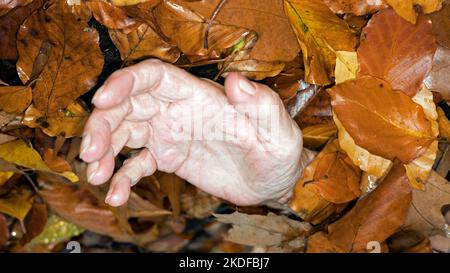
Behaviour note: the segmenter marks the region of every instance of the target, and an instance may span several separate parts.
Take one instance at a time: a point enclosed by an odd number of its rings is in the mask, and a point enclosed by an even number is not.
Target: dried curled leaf
[[[349,28],[345,21],[341,19],[331,12],[327,6],[322,1],[308,0],[285,0],[285,11],[296,34],[302,50],[305,67],[305,82],[323,85],[333,82],[331,79],[334,75],[334,71],[336,59],[335,51],[353,51],[356,45],[356,38]]]
[[[267,252],[288,252],[301,251],[304,247],[305,243],[305,239],[311,228],[309,224],[293,220],[285,216],[270,213],[267,215],[249,215],[237,212],[230,214],[213,214],[220,222],[233,224],[233,228],[228,233],[226,240],[236,243],[246,245],[267,247]]]
[[[356,144],[375,154],[391,160],[398,157],[403,163],[408,163],[425,153],[428,147],[434,139],[431,124],[426,118],[423,109],[412,101],[410,97],[399,91],[394,91],[386,81],[373,77],[363,77],[342,83],[330,89],[333,109],[342,125],[354,140]]]
[[[30,104],[32,99],[32,93],[30,87],[20,86],[0,86],[0,111],[4,111],[8,113],[20,113],[24,111]]]
[[[435,40],[433,35],[431,22],[424,16],[420,16],[416,25],[406,22],[391,9],[387,9],[375,14],[364,29],[361,35],[361,44],[357,51],[360,64],[360,69],[358,73],[358,77],[365,75],[371,75],[385,80],[390,83],[393,89],[402,91],[410,96],[414,96],[419,89],[425,77],[430,71],[432,66],[433,56],[436,50]]]
[[[291,28],[283,8],[283,0],[232,0],[225,3],[218,13],[214,21],[226,25],[230,25],[252,30],[257,34],[258,39],[247,56],[246,60],[251,60],[268,63],[273,62],[288,62],[293,60],[298,54],[300,49],[296,39],[295,34]],[[221,0],[195,1],[175,0],[176,3],[187,7],[200,14],[205,18],[210,18],[220,1]]]
[[[388,7],[386,3],[382,0],[327,0],[323,0],[334,13],[342,14],[347,13],[352,13],[359,16],[375,12],[379,10],[384,9]]]
[[[442,8],[442,0],[384,0],[394,9],[396,13],[411,23],[415,24],[417,19],[418,13],[418,7],[420,7],[420,10],[427,14],[434,12]]]
[[[427,88],[432,91],[437,92],[442,96],[445,101],[450,101],[450,86],[448,83],[448,75],[450,75],[450,44],[448,48],[439,46],[434,56],[432,69],[428,76],[425,78],[424,83]]]
[[[20,28],[17,38],[17,46],[20,56],[17,64],[17,68],[20,77],[24,83],[39,78],[33,90],[33,102],[36,108],[46,114],[54,114],[60,109],[68,107],[77,98],[95,85],[97,77],[101,72],[103,67],[103,56],[98,44],[98,34],[95,29],[90,28],[82,22],[78,22],[74,15],[69,11],[65,1],[57,1],[45,9],[41,9],[28,18]]]
[[[290,208],[297,212],[304,220],[315,224],[320,222],[342,208],[341,204],[345,205],[348,202],[356,198],[360,195],[359,184],[361,172],[349,159],[346,155],[340,152],[337,141],[333,141],[327,145],[305,169],[302,176],[297,182],[294,189],[294,193],[289,203]]]
[[[160,27],[162,32],[166,36],[193,62],[203,60],[216,59],[220,58],[230,49],[241,41],[246,36],[251,32],[247,29],[229,25],[215,24],[211,24],[208,34],[208,47],[205,47],[205,34],[208,27],[207,20],[195,12],[187,8],[170,1],[164,1],[154,9],[155,18]]]
[[[178,48],[168,43],[153,30],[151,26],[144,23],[128,33],[126,33],[121,30],[116,30],[110,29],[109,32],[111,39],[120,52],[121,58],[124,62],[129,62],[141,59],[153,57],[172,63],[176,61],[180,57],[180,52]]]

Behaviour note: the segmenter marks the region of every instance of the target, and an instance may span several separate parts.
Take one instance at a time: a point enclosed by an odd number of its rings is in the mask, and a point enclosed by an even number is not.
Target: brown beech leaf
[[[48,216],[47,208],[45,204],[39,204],[35,203],[25,219],[25,230],[26,232],[19,242],[24,245],[31,241],[31,240],[37,236],[43,231],[45,227],[47,222]]]
[[[386,9],[374,15],[361,34],[361,44],[357,51],[360,64],[360,69],[358,73],[358,77],[365,75],[371,75],[388,81],[395,90],[400,90],[413,97],[419,89],[425,77],[430,71],[432,66],[433,56],[436,50],[436,46],[434,37],[432,33],[432,26],[431,21],[424,16],[420,16],[416,25],[407,22],[399,16],[391,9]]]
[[[428,76],[425,78],[424,83],[427,88],[432,91],[437,92],[442,96],[445,101],[450,101],[450,86],[448,83],[448,75],[450,75],[450,46],[446,48],[441,46],[438,46],[436,53],[434,56],[432,69]]]
[[[334,75],[334,71],[336,59],[335,51],[354,51],[356,44],[356,38],[344,20],[341,19],[331,12],[329,8],[322,1],[306,0],[285,0],[284,3],[286,13],[296,34],[302,50],[305,67],[305,81],[312,84],[325,85],[331,83]]]
[[[439,45],[448,49],[450,49],[450,3],[448,0],[443,3],[443,7],[440,11],[430,14],[429,17],[432,21],[433,33],[435,37],[438,44]]]
[[[287,62],[293,60],[299,52],[299,46],[296,40],[295,35],[284,12],[283,5],[283,0],[234,0],[225,2],[214,20],[222,24],[235,26],[253,30],[257,33],[258,39],[254,46],[249,53],[248,59],[265,62]],[[200,14],[205,18],[210,18],[215,8],[219,4],[220,0],[203,1],[193,1],[177,0],[176,2],[192,9]]]
[[[411,23],[415,24],[417,19],[418,14],[417,10],[423,11],[425,13],[431,13],[441,9],[442,3],[443,0],[384,0],[394,9],[396,13]]]
[[[25,113],[22,123],[31,128],[36,128],[38,127],[42,129],[44,133],[50,136],[58,136],[60,135],[69,138],[82,135],[84,126],[89,116],[89,114],[83,105],[78,101],[73,103],[63,110],[61,108],[58,112],[45,116],[45,114],[32,105],[25,111]]]
[[[125,29],[125,30],[134,28],[140,24],[136,19],[129,17],[123,9],[117,7],[112,4],[105,1],[99,0],[89,0],[85,3],[91,11],[97,21],[98,21],[105,26],[110,29]]]
[[[43,159],[49,168],[56,172],[60,173],[68,171],[72,171],[72,169],[70,165],[67,161],[60,157],[56,155],[54,150],[49,148],[47,148],[46,150],[45,148]]]
[[[192,62],[203,60],[216,59],[220,58],[235,45],[245,38],[250,32],[250,30],[230,25],[215,24],[211,24],[208,36],[208,48],[205,47],[205,35],[208,24],[206,19],[199,14],[185,7],[179,5],[171,1],[164,1],[154,9],[154,13],[156,20],[164,35],[168,37]]]
[[[354,80],[344,82],[330,89],[333,109],[343,126],[354,140],[356,144],[366,149],[371,153],[392,160],[398,157],[403,163],[408,163],[423,154],[434,139],[431,124],[426,118],[423,109],[402,92],[392,90],[388,82],[374,77],[365,76]]]
[[[0,0],[0,16],[1,16],[5,14],[12,9],[15,8],[24,6],[33,1],[31,0]]]
[[[382,0],[377,1],[369,0],[323,0],[334,13],[342,14],[347,13],[352,13],[358,16],[376,12],[376,11],[387,8],[389,6]]]
[[[9,239],[9,230],[6,218],[3,214],[0,213],[0,246],[1,246],[7,243]]]
[[[180,55],[179,49],[165,41],[148,25],[143,22],[140,26],[127,33],[125,33],[121,30],[110,29],[109,32],[111,39],[120,52],[121,58],[125,63],[137,60],[151,57],[155,57],[167,62],[173,63],[177,61]]]
[[[35,62],[40,60],[41,49],[45,47],[47,51],[46,61],[33,90],[33,101],[36,108],[46,114],[50,114],[68,106],[77,98],[95,85],[97,77],[101,72],[103,67],[103,56],[98,44],[98,34],[95,29],[90,28],[82,22],[78,22],[67,6],[64,1],[57,1],[46,9],[42,9],[30,16],[21,27],[18,33],[18,50],[20,56],[17,65],[19,75],[24,83],[32,79],[33,71],[37,64]]]
[[[415,231],[427,237],[431,235],[436,231],[444,232],[444,226],[446,223],[442,209],[446,205],[450,205],[450,182],[433,171],[425,184],[425,191],[419,190],[413,190],[413,201],[406,221],[402,229]]]
[[[345,205],[345,203],[353,199],[357,198],[357,191],[359,196],[359,181],[360,171],[350,162],[341,160],[346,160],[346,156],[340,153],[337,141],[332,141],[324,147],[324,148],[316,157],[305,169],[302,176],[297,182],[295,186],[293,195],[289,203],[289,207],[298,213],[300,217],[306,221],[316,224],[320,223],[334,213],[340,211]],[[335,192],[330,195],[330,190]],[[343,173],[342,168],[346,169]]]
[[[28,17],[36,10],[42,6],[43,2],[42,0],[34,0],[29,4],[25,6],[20,5],[10,10],[6,14],[2,14],[2,10],[0,10],[0,35],[1,39],[0,48],[0,59],[10,59],[14,60],[18,58],[18,54],[16,46],[16,35],[18,30],[20,26],[25,20]],[[4,4],[8,5],[8,3],[14,4],[18,4],[18,2],[27,3],[24,1],[7,1]]]
[[[181,204],[180,197],[185,187],[185,183],[183,179],[172,173],[168,174],[165,174],[157,180],[160,182],[161,190],[163,192],[168,196],[170,204],[172,208],[173,214],[176,217],[178,217],[181,211]]]
[[[214,214],[219,222],[228,223],[233,225],[226,238],[226,240],[236,243],[246,245],[267,247],[267,252],[301,252],[305,245],[305,239],[311,229],[310,224],[292,220],[285,216],[272,213],[265,215],[250,215],[238,212],[230,214]]]
[[[298,111],[288,111],[302,129],[311,126],[322,124],[333,124],[332,115],[331,99],[328,93],[325,89],[315,85],[310,85],[305,89],[297,93],[297,97],[302,96],[295,99],[300,102],[295,103],[300,105]],[[289,110],[289,105],[286,105],[288,110]]]
[[[24,111],[30,104],[32,99],[32,92],[30,87],[22,86],[0,86],[0,111],[4,111],[10,113],[20,113]]]
[[[40,194],[52,210],[65,219],[81,227],[101,234],[110,236],[119,241],[130,241],[130,236],[121,226],[111,210],[104,204],[98,202],[98,200],[89,192],[83,189],[79,189],[76,187],[59,183],[54,183],[51,188],[47,188],[40,191]]]
[[[368,243],[372,241],[383,242],[399,228],[404,222],[410,206],[412,198],[412,192],[404,169],[402,165],[397,164],[392,169],[380,185],[372,192],[357,202],[354,208],[336,222],[328,226],[328,240],[334,245],[345,252],[356,252],[365,251]]]
[[[77,20],[87,22],[91,19],[92,15],[92,13],[86,3],[86,0],[65,0],[68,6],[68,10],[75,16]]]

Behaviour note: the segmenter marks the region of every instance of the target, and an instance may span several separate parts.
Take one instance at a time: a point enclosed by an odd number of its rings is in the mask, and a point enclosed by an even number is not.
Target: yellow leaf
[[[56,136],[61,135],[67,138],[77,136],[81,136],[83,131],[84,125],[88,118],[88,113],[84,107],[79,102],[75,102],[68,106],[67,109],[61,110],[46,117],[42,112],[32,105],[26,110],[22,123],[29,127],[34,128],[38,127],[42,129],[44,133],[50,136]]]
[[[8,162],[13,163],[17,165],[29,168],[40,171],[48,172],[64,176],[72,182],[77,182],[78,178],[75,174],[71,172],[57,173],[53,172],[45,163],[37,151],[27,145],[24,141],[20,140],[15,140],[0,145],[0,158]]]
[[[4,171],[0,172],[0,186],[1,186],[9,180],[9,178],[11,178],[14,173],[15,172],[8,171],[2,172]]]
[[[333,118],[338,129],[338,137],[340,146],[347,154],[353,162],[356,165],[360,167],[360,169],[364,171],[375,178],[375,179],[379,179],[385,175],[392,165],[391,161],[382,157],[372,154],[365,149],[359,146],[355,143],[353,139],[345,129],[342,124],[333,112]]]
[[[425,190],[425,182],[428,178],[432,170],[433,165],[437,155],[438,145],[438,141],[434,141],[423,155],[406,165],[404,165],[406,169],[406,173],[410,182],[413,187],[421,190]],[[431,123],[432,132],[436,138],[439,134],[439,126],[437,121],[438,115],[436,110],[436,106],[433,99],[433,94],[426,88],[423,86],[419,91],[412,99],[415,103],[419,104],[423,109],[426,117]]]
[[[284,0],[285,11],[296,34],[303,53],[305,68],[305,82],[321,85],[329,84],[334,74],[334,70],[336,62],[336,51],[354,51],[356,44],[355,36],[350,29],[345,21],[336,16],[323,1],[311,0]]]
[[[355,52],[343,51],[337,51],[336,54],[335,83],[337,84],[341,83],[347,80],[354,79],[356,78],[356,74],[359,66],[357,58],[357,53]]]
[[[30,87],[24,86],[0,86],[0,111],[4,111],[8,113],[20,113],[24,111],[30,104],[32,100],[32,92]]]
[[[425,182],[428,178],[432,170],[432,167],[436,158],[438,147],[438,141],[434,141],[429,147],[425,154],[406,165],[404,165],[406,169],[406,173],[411,184],[415,189],[425,190]]]
[[[427,14],[437,11],[442,8],[442,0],[385,0],[395,11],[398,14],[406,20],[414,24],[416,23],[417,17],[417,12],[416,6],[420,6],[422,11]]]
[[[336,126],[332,123],[327,123],[329,124],[319,124],[310,126],[303,129],[302,130],[302,131],[304,146],[311,149],[315,149],[324,144],[330,139],[330,137],[336,134],[337,130]]]
[[[32,192],[25,188],[20,188],[16,190],[13,190],[4,197],[0,198],[0,212],[7,214],[16,218],[23,221],[28,213],[32,206],[33,200]]]
[[[438,116],[438,120],[440,136],[447,139],[450,139],[450,122],[447,118],[443,110],[439,107],[437,109]]]

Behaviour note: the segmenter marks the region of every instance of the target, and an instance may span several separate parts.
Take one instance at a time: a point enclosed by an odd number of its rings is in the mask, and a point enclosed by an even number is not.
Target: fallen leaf
[[[32,99],[32,93],[30,87],[20,86],[7,86],[3,87],[0,87],[0,111],[4,111],[8,113],[20,113],[24,111],[30,104]]]
[[[78,181],[78,178],[74,173],[70,172],[57,173],[51,170],[45,163],[42,159],[38,152],[21,140],[15,140],[0,145],[0,158],[8,162],[21,166],[39,171],[48,172],[56,174],[63,176],[73,182]]]
[[[442,4],[442,0],[384,0],[394,9],[396,13],[411,23],[415,24],[417,19],[418,13],[418,7],[420,7],[420,11],[422,11],[427,14],[434,12],[441,9]]]
[[[327,124],[320,124],[307,127],[302,129],[303,143],[304,146],[310,149],[315,149],[321,146],[326,143],[329,139],[337,133],[337,129],[335,125],[331,123]]]
[[[368,14],[369,13],[373,13],[380,10],[384,9],[388,7],[386,3],[382,0],[328,0],[324,0],[328,7],[335,13],[341,14],[348,13],[352,13],[359,16]]]
[[[257,34],[257,40],[245,59],[267,63],[274,62],[286,62],[291,61],[297,56],[299,49],[295,34],[290,26],[283,7],[283,0],[233,0],[226,2],[219,11],[214,21],[226,25],[230,25],[252,30]],[[178,0],[174,2],[185,6],[200,14],[205,18],[211,18],[212,15],[220,0],[202,1],[190,1]]]
[[[374,77],[363,77],[342,83],[330,89],[333,109],[342,125],[354,140],[356,144],[366,149],[371,153],[392,160],[398,157],[403,163],[408,163],[425,153],[434,139],[431,124],[426,118],[423,109],[402,92],[392,90],[388,82]]]
[[[334,120],[336,125],[338,129],[338,135],[339,143],[340,147],[344,150],[355,165],[359,166],[360,169],[364,171],[369,175],[375,180],[382,178],[388,172],[392,165],[391,161],[382,157],[372,154],[365,149],[357,145],[353,139],[350,135],[345,129],[339,120],[334,114]]]
[[[0,144],[2,144],[13,140],[17,138],[14,136],[9,135],[5,134],[1,134],[0,132]]]
[[[46,114],[52,114],[69,106],[74,100],[94,86],[98,75],[102,72],[103,64],[103,56],[98,44],[98,34],[95,29],[90,28],[82,22],[78,22],[72,13],[68,9],[65,1],[57,1],[46,9],[41,9],[28,18],[20,28],[17,38],[17,46],[20,56],[16,66],[20,77],[24,83],[31,79],[33,74],[33,69],[43,47],[47,48],[46,62],[33,90],[33,102],[35,107]]]
[[[0,214],[0,246],[5,245],[9,240],[9,230],[6,218],[3,214]]]
[[[337,51],[336,54],[335,80],[336,84],[337,84],[341,83],[347,80],[355,79],[356,78],[356,74],[359,67],[358,65],[357,54],[356,52],[341,51]]]
[[[49,148],[46,148],[44,152],[43,159],[47,166],[54,171],[60,173],[67,172],[71,172],[72,170],[71,166],[70,165],[67,161],[60,157],[56,155],[54,150]]]
[[[205,47],[205,34],[208,27],[208,23],[206,19],[197,13],[187,8],[170,1],[164,1],[155,8],[154,12],[155,18],[165,36],[166,36],[188,57],[190,61],[194,62],[202,60],[208,60],[221,58],[227,51],[242,40],[246,36],[250,33],[250,30],[230,25],[212,24],[209,29],[208,42],[208,48]]]
[[[2,40],[0,44],[0,59],[8,59],[15,60],[18,58],[18,54],[16,46],[16,35],[21,25],[31,14],[42,6],[43,2],[42,0],[33,0],[30,4],[22,6],[16,6],[16,8],[10,10],[5,14],[1,14],[5,11],[0,10],[0,36]],[[10,3],[14,4],[18,4],[18,2],[26,3],[31,1],[11,1]]]
[[[450,184],[447,180],[433,171],[425,184],[425,191],[417,190],[413,190],[413,201],[406,221],[402,228],[404,230],[412,230],[418,232],[424,236],[428,237],[435,231],[444,231],[444,226],[446,223],[444,216],[442,213],[442,208],[446,205],[450,204]]]
[[[33,206],[27,215],[24,222],[25,230],[26,231],[23,237],[21,238],[20,242],[23,246],[41,233],[46,225],[48,216],[47,208],[45,204],[34,204]]]
[[[258,246],[263,246],[268,248],[268,252],[286,252],[301,251],[304,247],[305,243],[305,239],[311,228],[309,224],[287,218],[286,216],[278,215],[271,213],[267,215],[250,215],[237,212],[230,214],[213,214],[219,222],[228,223],[233,225],[226,238],[227,241],[245,245]]]
[[[416,25],[407,22],[390,9],[386,9],[374,15],[361,34],[361,44],[357,51],[360,65],[358,76],[369,75],[374,76],[389,82],[394,90],[400,90],[410,96],[414,96],[419,89],[425,77],[430,71],[432,67],[433,56],[436,50],[435,40],[432,31],[432,26],[431,21],[424,16],[420,16]]]
[[[439,46],[434,56],[433,62],[433,66],[430,72],[424,81],[425,86],[430,90],[439,93],[446,101],[450,101],[450,87],[448,83],[448,76],[450,73],[450,46],[447,48]]]
[[[1,16],[5,14],[12,9],[24,6],[33,1],[31,0],[2,0],[4,1],[0,1],[0,16]]]
[[[155,57],[167,62],[174,63],[180,57],[180,52],[178,48],[165,41],[147,24],[143,23],[138,27],[127,33],[125,33],[121,30],[110,29],[109,32],[111,39],[120,52],[121,58],[124,63],[152,57]]]
[[[302,50],[305,67],[305,81],[309,83],[324,85],[332,82],[331,78],[334,76],[334,71],[336,59],[335,51],[354,51],[356,44],[355,36],[351,31],[345,21],[334,15],[322,1],[302,0],[285,0],[285,11],[296,34]]]
[[[402,165],[397,164],[392,169],[380,185],[372,192],[358,201],[354,207],[346,214],[336,222],[328,226],[328,242],[343,252],[365,252],[368,243],[372,241],[383,242],[399,228],[404,222],[410,206],[412,198],[412,194],[405,171]]]
[[[14,174],[14,172],[10,171],[0,171],[0,186],[1,186],[7,182]]]
[[[0,212],[11,216],[23,221],[32,207],[34,199],[32,192],[24,187],[19,187],[21,188],[11,190],[7,195],[0,198]]]
[[[99,203],[95,197],[86,190],[78,189],[73,186],[54,183],[51,188],[47,188],[40,191],[41,195],[52,210],[56,212],[60,216],[79,227],[112,237],[116,240],[121,241],[131,241],[131,235],[125,232],[119,224],[113,213],[105,204]]]
[[[89,0],[85,3],[91,11],[94,16],[96,20],[105,26],[110,29],[123,29],[128,30],[138,26],[140,23],[136,20],[128,16],[124,10],[118,7],[116,7],[112,4],[105,1],[99,0]]]
[[[186,193],[181,196],[181,207],[182,211],[186,213],[190,218],[201,219],[209,217],[221,203],[219,199],[205,192],[204,192],[197,188],[191,188],[194,193]]]
[[[170,211],[159,208],[148,201],[142,198],[134,192],[132,191],[129,199],[126,206],[127,208],[127,216],[128,218],[133,217],[152,217],[168,215],[172,214]]]
[[[68,106],[66,109],[61,109],[57,112],[50,115],[46,115],[42,112],[32,105],[27,109],[23,118],[22,123],[27,126],[33,128],[41,128],[44,133],[50,136],[64,136],[65,138],[69,138],[77,136],[81,137],[83,132],[84,126],[89,116],[89,114],[85,108],[80,102],[76,101]]]
[[[357,197],[352,189],[358,188],[359,180],[360,173],[358,169],[353,166],[351,162],[343,162],[345,156],[339,152],[339,146],[337,141],[332,141],[324,147],[324,148],[304,170],[302,176],[296,183],[291,200],[289,202],[289,206],[292,210],[296,211],[301,218],[308,222],[315,224],[320,223],[334,213],[342,209],[344,206],[339,206],[338,203],[345,203]],[[328,166],[329,159],[334,160],[335,166]],[[322,181],[324,172],[328,176],[329,180]],[[331,191],[336,191],[336,195],[328,193]],[[347,169],[343,172],[339,167]],[[339,155],[340,161],[335,160]],[[328,181],[330,185],[325,184]]]
[[[446,47],[444,48],[450,49],[450,19],[449,21],[450,15],[450,1],[444,1],[442,9],[429,15],[430,20],[432,21],[433,33],[439,46]]]

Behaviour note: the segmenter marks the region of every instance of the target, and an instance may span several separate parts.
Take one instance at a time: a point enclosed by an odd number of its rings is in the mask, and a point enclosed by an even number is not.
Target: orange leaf
[[[392,9],[388,9],[375,14],[364,29],[361,35],[361,44],[357,51],[360,64],[360,68],[358,76],[369,75],[383,79],[389,82],[393,89],[402,91],[410,96],[414,96],[419,89],[425,77],[430,71],[432,66],[433,56],[436,50],[435,40],[433,35],[431,22],[424,16],[420,16],[416,25],[409,23],[399,16]]]
[[[32,92],[30,87],[22,86],[0,86],[0,111],[4,111],[8,113],[20,113],[24,111],[30,104],[32,99]]]
[[[421,106],[413,102],[410,97],[399,91],[393,91],[388,82],[377,78],[366,76],[355,80],[347,81],[330,89],[333,109],[342,124],[354,140],[356,144],[366,149],[371,153],[392,160],[398,157],[403,163],[408,163],[423,154],[434,139],[430,121],[428,121]]]

